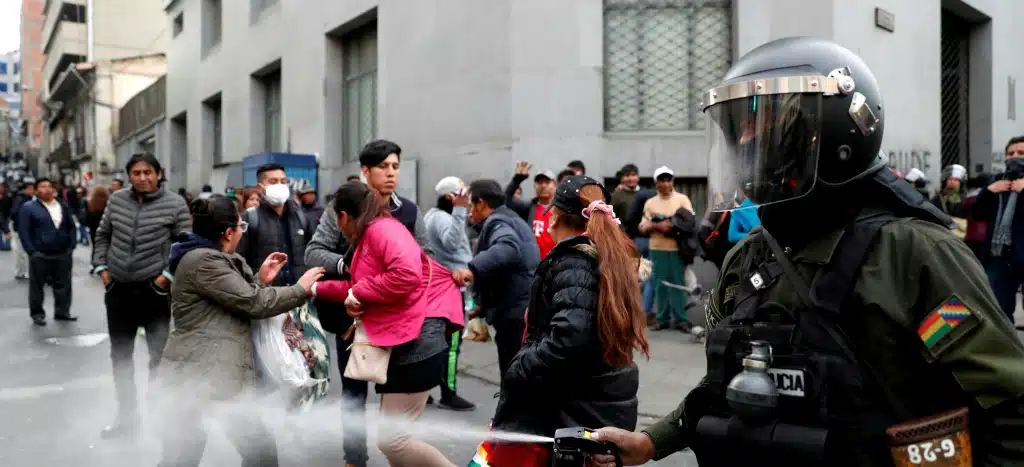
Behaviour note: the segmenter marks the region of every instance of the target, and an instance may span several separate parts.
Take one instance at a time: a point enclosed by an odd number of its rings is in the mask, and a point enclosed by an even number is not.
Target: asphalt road
[[[0,405],[0,465],[7,467],[80,466],[132,467],[157,465],[161,448],[155,430],[161,428],[161,420],[144,412],[147,431],[136,443],[119,440],[112,441],[100,439],[101,428],[111,422],[115,413],[102,287],[97,278],[87,275],[87,248],[75,254],[72,312],[81,318],[75,323],[52,322],[52,296],[47,289],[46,306],[50,320],[46,328],[32,325],[27,308],[27,283],[14,280],[6,271],[0,272],[0,319],[8,324],[0,329],[0,351],[6,358],[0,361]],[[276,410],[263,410],[263,418],[274,433],[282,466],[342,466],[340,387],[335,386],[322,407],[301,416],[290,416]],[[467,465],[487,428],[496,403],[496,386],[486,380],[467,376],[459,379],[460,394],[478,404],[477,410],[457,413],[428,406],[422,422],[413,427],[418,435],[437,447],[459,467]],[[240,459],[215,420],[209,422],[209,437],[202,466],[239,466]],[[141,337],[136,344],[136,375],[141,397],[146,387],[146,349]],[[696,466],[687,452],[654,464],[660,466]],[[371,466],[388,465],[374,445],[372,433],[370,443]],[[13,254],[0,251],[0,269],[13,267]],[[375,396],[371,395],[370,414],[376,413]],[[335,373],[331,380],[341,381]]]

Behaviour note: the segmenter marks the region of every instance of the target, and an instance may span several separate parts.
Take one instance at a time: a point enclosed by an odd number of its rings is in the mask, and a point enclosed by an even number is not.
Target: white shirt
[[[62,219],[62,209],[60,203],[55,199],[48,203],[41,201],[40,199],[40,203],[44,205],[48,211],[54,223],[55,228],[59,229]]]

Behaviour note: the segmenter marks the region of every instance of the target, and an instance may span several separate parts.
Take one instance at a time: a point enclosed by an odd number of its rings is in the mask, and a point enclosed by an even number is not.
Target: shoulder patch
[[[961,299],[954,294],[942,302],[939,306],[926,316],[919,326],[917,332],[924,345],[932,354],[937,356],[944,349],[964,335],[979,323],[979,318],[971,312]]]

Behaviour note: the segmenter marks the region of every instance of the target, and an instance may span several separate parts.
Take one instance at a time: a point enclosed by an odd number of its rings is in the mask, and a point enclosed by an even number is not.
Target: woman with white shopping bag
[[[222,403],[237,400],[251,385],[255,376],[251,320],[279,315],[303,304],[311,292],[312,286],[323,274],[323,268],[311,268],[291,287],[266,287],[288,259],[283,253],[271,253],[256,275],[234,251],[247,225],[241,220],[234,201],[222,195],[214,195],[209,198],[191,201],[194,233],[188,233],[171,247],[169,266],[175,278],[170,291],[174,328],[169,337],[159,369],[163,446],[162,467],[191,467],[200,465],[206,440],[202,419],[221,408],[224,416],[219,420],[241,456],[243,467],[278,466],[275,440],[260,419],[258,411]]]
[[[323,281],[315,285],[313,292],[318,299],[344,302],[349,314],[356,319],[350,332],[355,333],[351,355],[345,370],[345,377],[375,382],[377,394],[381,394],[381,412],[386,415],[378,433],[378,446],[391,466],[454,467],[436,448],[420,440],[413,440],[407,428],[389,421],[418,418],[426,405],[429,391],[440,383],[438,376],[444,369],[448,346],[444,334],[462,329],[461,295],[449,271],[426,255],[408,230],[397,220],[391,217],[387,199],[378,195],[363,183],[350,182],[337,189],[333,203],[339,228],[355,248],[351,266],[351,281]]]

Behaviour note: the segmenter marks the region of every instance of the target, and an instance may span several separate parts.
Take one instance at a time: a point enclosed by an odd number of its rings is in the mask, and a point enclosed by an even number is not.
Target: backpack
[[[893,418],[905,420],[907,412],[870,365],[861,360],[841,327],[841,315],[852,294],[860,269],[872,250],[881,227],[899,218],[889,212],[860,217],[848,226],[835,250],[832,263],[819,268],[809,287],[787,258],[783,250],[767,231],[762,231],[750,248],[769,247],[774,256],[740,279],[736,289],[733,312],[718,323],[709,322],[711,329],[707,337],[707,377],[685,400],[686,426],[695,428],[695,441],[691,446],[701,465],[744,465],[752,460],[785,454],[789,466],[826,465],[838,458],[853,465],[870,465],[878,459],[890,459],[884,433]],[[769,424],[772,440],[785,431],[782,427],[799,430],[799,448],[770,441],[753,449],[736,449],[736,446],[754,446],[746,437],[760,429],[748,425],[733,414],[725,401],[726,388],[734,376],[742,371],[742,360],[755,340],[767,341],[772,347],[772,362],[768,373],[776,380],[780,395],[775,419]],[[786,280],[806,304],[798,310],[789,310],[774,302],[762,301],[759,290],[779,278]]]

